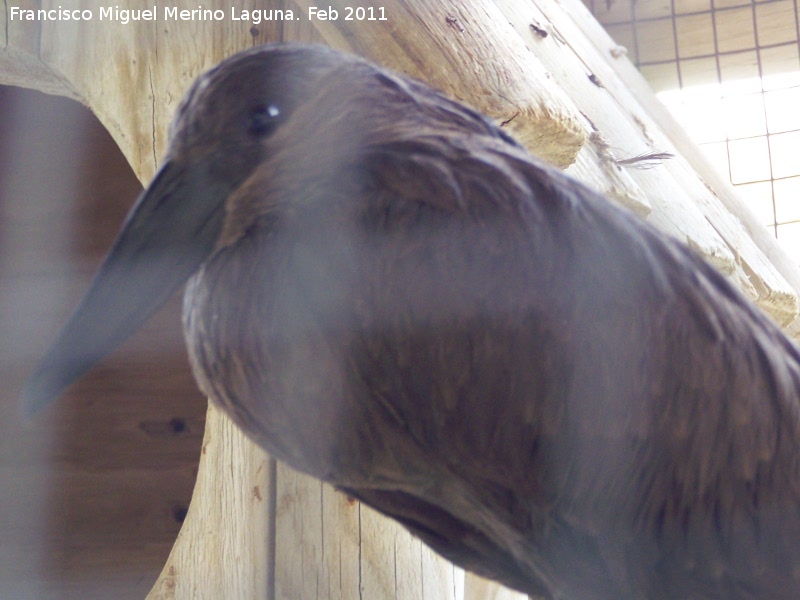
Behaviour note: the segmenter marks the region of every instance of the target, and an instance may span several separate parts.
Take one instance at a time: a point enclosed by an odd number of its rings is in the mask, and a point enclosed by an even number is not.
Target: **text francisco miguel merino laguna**
[[[52,9],[28,9],[10,5],[9,17],[11,21],[91,21],[97,17],[102,21],[115,21],[124,24],[134,21],[160,21],[157,5],[147,9],[126,9],[116,6],[100,7],[99,12],[88,9],[65,9],[60,6]],[[180,9],[176,7],[163,7],[161,14],[164,21],[220,21],[228,18],[233,21],[247,21],[257,25],[263,21],[286,21],[303,19],[303,15],[290,9],[243,9],[231,7],[229,12],[219,9],[207,9],[200,7],[196,9]],[[307,20],[387,21],[384,7],[343,7],[338,10],[331,7],[321,7],[312,6],[307,8]]]

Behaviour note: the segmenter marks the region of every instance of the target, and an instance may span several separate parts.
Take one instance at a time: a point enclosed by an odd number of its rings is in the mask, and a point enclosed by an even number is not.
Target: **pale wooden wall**
[[[535,153],[563,167],[695,248],[729,277],[779,323],[791,327],[798,313],[798,272],[759,230],[724,184],[706,172],[705,164],[662,112],[618,46],[602,30],[578,0],[419,0],[386,0],[387,23],[299,22],[251,26],[230,21],[183,24],[170,23],[119,25],[98,22],[46,24],[40,28],[5,22],[7,38],[0,56],[0,79],[80,98],[99,116],[144,182],[153,174],[165,143],[166,126],[181,95],[195,76],[229,54],[254,44],[283,39],[319,41],[360,54],[430,82],[503,121],[515,116],[510,127]],[[315,482],[273,463],[217,413],[210,409],[194,499],[181,534],[150,598],[274,597],[279,598],[352,597],[387,598],[478,598],[511,594],[465,575],[435,556],[392,523]],[[620,160],[651,151],[672,152],[677,157],[651,169],[623,168]],[[302,12],[308,2],[283,3]],[[228,10],[229,4],[219,1],[207,3]],[[346,2],[327,3],[342,11]]]
[[[187,367],[180,324],[180,297],[173,298],[142,332],[66,393],[62,400],[26,425],[19,418],[19,387],[76,305],[141,186],[115,144],[89,110],[74,101],[19,88],[0,87],[0,599],[70,600],[107,597],[123,600],[142,600],[167,558],[191,497],[204,429],[205,403]]]

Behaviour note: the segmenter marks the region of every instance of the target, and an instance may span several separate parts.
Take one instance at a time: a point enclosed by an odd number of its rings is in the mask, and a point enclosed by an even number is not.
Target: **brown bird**
[[[134,331],[185,280],[184,328],[194,373],[201,389],[263,448],[295,468],[319,477],[399,521],[437,551],[457,564],[532,595],[555,600],[794,599],[800,597],[800,357],[794,345],[720,275],[684,247],[570,178],[533,158],[490,120],[418,82],[323,47],[272,44],[235,55],[198,79],[176,113],[165,163],[135,207],[76,313],[29,382],[24,395],[32,410],[41,407]]]

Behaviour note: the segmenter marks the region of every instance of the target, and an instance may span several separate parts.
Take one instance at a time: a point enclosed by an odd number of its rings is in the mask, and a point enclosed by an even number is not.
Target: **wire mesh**
[[[726,175],[761,221],[770,228],[787,251],[800,264],[800,24],[797,0],[583,0],[616,41],[628,49],[628,54],[665,103],[718,168]]]

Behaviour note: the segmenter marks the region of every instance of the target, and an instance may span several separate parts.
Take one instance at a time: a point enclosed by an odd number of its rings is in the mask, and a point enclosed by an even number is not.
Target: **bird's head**
[[[203,175],[227,181],[233,189],[248,176],[257,165],[264,161],[268,152],[268,141],[279,128],[287,122],[296,109],[317,93],[320,80],[350,59],[345,55],[320,46],[277,44],[257,47],[229,58],[198,78],[184,97],[170,126],[167,162],[185,165],[182,169],[195,172],[202,167]]]
[[[321,79],[350,58],[323,47],[290,45],[261,46],[230,57],[197,79],[181,104],[170,129],[169,148],[161,168],[131,210],[115,242],[77,310],[28,381],[23,392],[24,412],[32,414],[57,397],[62,390],[135,332],[207,259],[217,243],[225,218],[226,200],[269,155],[270,140],[316,89]]]

